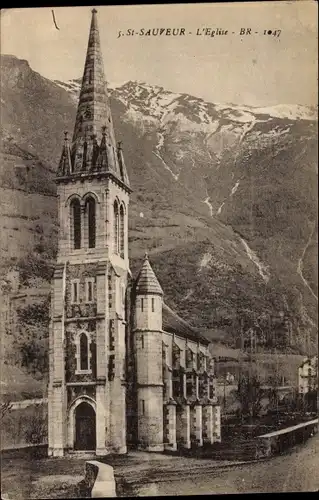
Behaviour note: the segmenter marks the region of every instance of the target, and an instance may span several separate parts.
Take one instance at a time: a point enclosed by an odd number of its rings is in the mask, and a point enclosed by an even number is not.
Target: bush
[[[30,304],[23,308],[19,308],[17,312],[20,325],[18,332],[14,332],[15,359],[21,366],[26,368],[32,375],[36,376],[45,374],[48,370],[48,346],[49,324],[49,318],[50,296],[41,303]]]
[[[36,335],[36,338],[31,338],[31,340],[25,339],[20,340],[19,350],[20,352],[21,366],[26,368],[32,375],[37,376],[42,373],[42,376],[47,373],[48,369],[48,347],[44,341],[40,343]]]
[[[18,317],[20,321],[29,325],[39,324],[43,326],[48,326],[49,322],[50,298],[48,297],[45,301],[38,303],[34,304],[30,304],[25,307],[22,307],[17,310]]]
[[[262,407],[261,402],[263,395],[263,391],[261,388],[261,382],[255,374],[250,374],[247,376],[242,376],[238,384],[237,397],[240,403],[241,407],[241,413],[244,418],[247,417],[255,418],[259,416]]]
[[[39,277],[47,281],[51,280],[54,268],[54,264],[47,261],[47,260],[35,254],[30,254],[23,258],[18,261],[17,265],[18,269],[19,267],[21,284],[28,286],[31,278]]]
[[[50,302],[49,297],[46,300],[40,303],[31,304],[25,307],[17,309],[17,313],[18,317],[21,322],[31,325],[32,324],[40,324],[44,327],[49,325],[49,314]]]
[[[46,441],[47,437],[47,427],[46,416],[44,411],[42,405],[37,405],[31,418],[26,423],[24,435],[25,439],[27,443],[36,445],[37,444],[42,444]]]

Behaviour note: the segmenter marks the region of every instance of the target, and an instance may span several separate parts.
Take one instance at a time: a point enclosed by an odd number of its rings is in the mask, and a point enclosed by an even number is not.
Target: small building
[[[299,394],[306,394],[310,392],[318,390],[318,356],[314,356],[312,357],[308,357],[304,359],[302,363],[298,369],[298,390]]]

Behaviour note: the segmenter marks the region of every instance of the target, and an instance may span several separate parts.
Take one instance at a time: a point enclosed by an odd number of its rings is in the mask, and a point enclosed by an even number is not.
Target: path
[[[266,461],[236,466],[223,470],[219,468],[207,473],[204,468],[194,477],[187,479],[187,473],[177,481],[169,481],[157,483],[156,495],[179,495],[241,493],[257,493],[292,492],[297,491],[302,492],[319,490],[319,433],[302,445],[296,447],[288,454],[276,457]],[[154,495],[154,484],[149,494]],[[144,488],[145,494],[148,492]]]

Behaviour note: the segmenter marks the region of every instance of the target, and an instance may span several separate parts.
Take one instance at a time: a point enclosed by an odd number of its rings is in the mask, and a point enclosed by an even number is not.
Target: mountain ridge
[[[316,111],[316,106],[293,104],[278,104],[270,106],[253,106],[246,104],[237,104],[225,102],[225,103],[220,102],[206,101],[200,97],[190,96],[193,101],[199,101],[213,104],[216,109],[221,110],[230,108],[236,111],[250,112],[256,115],[268,115],[273,117],[282,118],[296,119],[315,120],[317,116]],[[168,90],[158,85],[150,85],[144,81],[131,80],[121,84],[113,85],[108,85],[108,90],[112,92],[120,91],[122,95],[122,99],[125,105],[125,100],[123,100],[124,89],[134,87],[140,91],[153,89],[154,94],[164,93],[167,97],[171,96],[171,101],[182,96],[187,96],[190,94],[179,92],[179,93]],[[64,82],[59,80],[53,80],[57,85],[72,93],[77,103],[81,85],[81,78],[69,80]]]
[[[308,347],[314,348],[317,331],[317,285],[315,267],[317,232],[317,201],[314,187],[317,179],[316,162],[316,121],[310,119],[312,110],[286,107],[277,109],[279,115],[285,111],[289,116],[272,116],[258,112],[253,113],[249,107],[214,104],[186,94],[175,94],[160,88],[130,82],[109,92],[116,137],[123,142],[124,154],[133,191],[130,207],[129,240],[132,271],[136,273],[145,249],[149,251],[153,267],[164,289],[166,302],[190,323],[208,332],[220,332],[220,337],[230,346],[236,346],[242,331],[247,332],[257,322],[258,328],[282,340],[282,349],[305,351],[305,339],[312,339]],[[4,281],[12,268],[18,268],[20,275],[20,287],[47,286],[54,263],[57,241],[57,204],[53,179],[62,147],[64,130],[73,130],[79,81],[57,83],[43,78],[26,64],[9,57],[1,58],[3,78],[1,82],[2,152],[1,191],[4,202],[2,251],[5,257],[0,268]],[[289,344],[285,340],[288,334],[287,320],[293,333]]]

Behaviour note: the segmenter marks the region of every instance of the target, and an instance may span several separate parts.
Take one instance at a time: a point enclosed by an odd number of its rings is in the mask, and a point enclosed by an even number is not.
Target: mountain
[[[130,205],[129,240],[132,271],[136,272],[145,250],[149,251],[152,264],[164,289],[166,302],[187,320],[230,346],[237,344],[242,330],[245,334],[254,324],[262,339],[265,332],[276,337],[276,343],[286,350],[288,342],[297,353],[305,350],[305,339],[312,339],[307,349],[315,349],[317,330],[317,275],[316,270],[317,226],[317,122],[314,108],[284,105],[266,108],[210,103],[186,94],[178,94],[140,82],[129,82],[110,91],[112,113],[117,139],[122,141],[133,193]],[[15,267],[20,273],[20,289],[37,286],[47,287],[56,252],[57,203],[53,178],[61,151],[64,129],[72,132],[80,81],[51,82],[32,70],[27,62],[11,56],[2,56],[1,101],[2,131],[1,193],[4,209],[1,245],[3,289],[10,290],[8,271]]]
[[[112,91],[112,106],[118,133],[124,142],[131,178],[138,200],[148,208],[147,193],[156,193],[153,208],[161,215],[165,206],[172,212],[194,217],[215,230],[221,226],[233,229],[232,239],[237,251],[244,250],[265,286],[271,289],[270,295],[275,295],[275,305],[271,303],[270,310],[283,311],[291,318],[300,318],[294,324],[295,330],[316,331],[317,284],[316,261],[317,235],[317,196],[315,187],[317,180],[317,131],[316,108],[296,105],[283,105],[266,108],[208,103],[198,98],[184,94],[175,94],[164,89],[137,82],[130,82]],[[194,268],[208,267],[208,280],[212,274],[209,268],[218,244],[224,244],[228,237],[215,234],[214,252],[201,250],[202,260],[198,259]],[[177,299],[179,288],[169,297],[186,316],[194,306],[188,287],[185,296]],[[70,93],[76,102],[80,86],[80,79],[65,83],[55,82]],[[165,230],[164,241],[154,235],[156,249],[166,247],[168,236]],[[144,158],[136,161],[142,142]],[[191,318],[197,322],[202,304]],[[216,259],[226,258],[223,246],[221,254]],[[196,280],[194,271],[189,278],[192,283]],[[188,268],[192,259],[188,248]],[[214,284],[219,280],[214,272]],[[220,279],[226,279],[219,270]],[[207,266],[200,265],[203,260]]]

